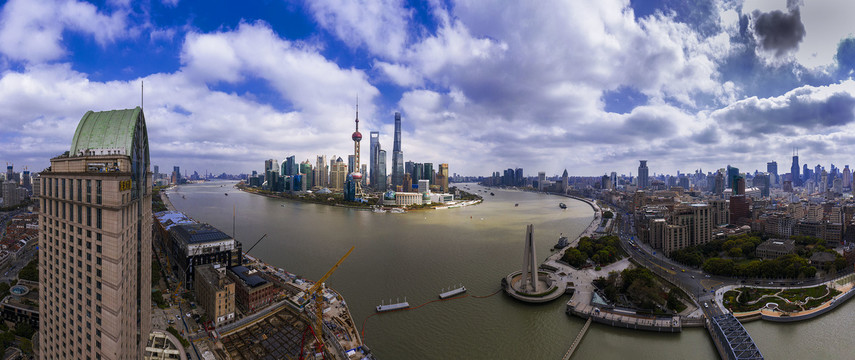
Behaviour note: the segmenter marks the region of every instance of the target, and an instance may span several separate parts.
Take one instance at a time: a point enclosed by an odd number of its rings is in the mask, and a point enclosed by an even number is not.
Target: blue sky
[[[405,160],[450,164],[450,172],[477,175],[515,166],[559,175],[566,168],[575,175],[634,172],[638,159],[647,159],[652,172],[711,170],[731,164],[746,170],[761,169],[773,159],[785,170],[793,147],[799,147],[802,163],[848,165],[855,117],[855,21],[855,3],[848,1],[631,1],[621,0],[509,2],[505,1],[269,0],[243,2],[170,0],[124,1],[5,1],[0,9],[0,160],[37,171],[49,165],[49,159],[67,150],[77,123],[85,112],[139,106],[140,82],[145,81],[145,107],[153,164],[190,170],[235,173],[261,169],[265,159],[295,155],[302,160],[351,154],[355,97],[360,96],[360,131],[380,130],[382,147],[391,151],[394,111],[403,113]]]

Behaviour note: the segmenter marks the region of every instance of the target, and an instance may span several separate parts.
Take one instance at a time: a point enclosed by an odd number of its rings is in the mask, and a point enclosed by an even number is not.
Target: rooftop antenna
[[[141,109],[145,108],[144,107],[144,81],[141,81]]]

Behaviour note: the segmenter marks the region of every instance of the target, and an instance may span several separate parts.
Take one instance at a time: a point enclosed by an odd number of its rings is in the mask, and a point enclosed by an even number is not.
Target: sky
[[[317,155],[346,157],[353,152],[352,134],[358,96],[363,165],[368,162],[368,132],[377,130],[391,164],[394,112],[402,112],[404,161],[449,163],[450,173],[485,176],[501,169],[523,167],[528,176],[544,170],[547,174],[599,175],[610,172],[637,173],[638,160],[646,158],[651,173],[718,169],[730,164],[744,170],[764,169],[767,161],[777,161],[781,173],[789,169],[793,148],[798,147],[802,164],[849,165],[855,140],[855,2],[823,0],[571,1],[438,0],[420,1],[374,0],[143,1],[11,0],[0,7],[0,160],[36,172],[49,166],[49,159],[68,150],[77,124],[86,112],[139,107],[142,82],[152,164],[164,169],[237,173],[263,169],[264,159],[292,156],[314,163]]]

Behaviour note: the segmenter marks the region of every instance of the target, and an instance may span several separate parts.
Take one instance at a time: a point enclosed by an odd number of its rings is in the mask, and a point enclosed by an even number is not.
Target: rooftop
[[[251,272],[249,269],[243,266],[233,266],[230,270],[236,274],[247,286],[251,287],[255,287],[266,284],[268,282],[262,278],[262,277],[254,273],[249,275],[247,273]]]
[[[162,211],[154,214],[155,217],[167,231],[177,224],[193,224],[198,223],[183,213],[176,211]]]
[[[196,223],[190,223],[188,224],[176,224],[172,226],[170,232],[188,244],[200,243],[231,239],[231,237],[214,227],[208,224]]]
[[[136,127],[142,112],[140,106],[133,109],[103,111],[99,112],[88,111],[83,117],[79,123],[74,135],[70,151],[71,156],[80,155],[91,149],[109,149],[124,154],[130,154]]]

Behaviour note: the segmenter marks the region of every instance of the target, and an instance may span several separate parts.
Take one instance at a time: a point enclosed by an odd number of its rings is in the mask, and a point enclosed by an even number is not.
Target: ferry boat
[[[566,204],[562,203],[560,203],[559,206],[561,209],[565,209],[567,208]]]
[[[375,207],[372,211],[375,213],[385,213],[388,211],[380,207]]]

